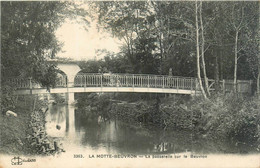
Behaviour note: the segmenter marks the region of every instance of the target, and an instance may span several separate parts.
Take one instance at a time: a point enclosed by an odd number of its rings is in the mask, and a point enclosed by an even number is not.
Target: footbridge
[[[199,92],[197,78],[181,77],[166,76],[156,75],[132,74],[103,74],[85,73],[76,74],[73,83],[71,83],[66,76],[60,76],[56,83],[56,87],[52,88],[48,91],[47,89],[42,87],[30,79],[25,79],[19,78],[11,79],[17,89],[15,93],[21,95],[26,94],[36,94],[59,93],[65,93],[88,92],[121,92],[160,93],[190,94],[195,94]]]
[[[74,93],[87,92],[97,92],[101,93],[106,92],[128,92],[151,93],[160,93],[183,94],[189,94],[191,95],[200,94],[199,84],[197,79],[192,77],[169,76],[163,75],[139,74],[125,74],[103,73],[81,73],[79,67],[75,64],[69,63],[71,64],[58,63],[58,68],[65,73],[63,75],[59,74],[56,83],[56,87],[48,90],[32,80],[33,79],[15,78],[11,78],[10,81],[17,89],[15,93],[19,95],[34,94],[40,94],[63,93],[67,93],[69,102],[74,102]],[[246,81],[241,83],[238,88],[239,90],[247,92],[251,87],[251,83],[249,89],[249,83],[250,82]],[[228,85],[228,82],[221,81],[223,86],[224,90],[232,90],[234,85]],[[215,81],[213,80],[209,80],[209,86],[212,91]]]

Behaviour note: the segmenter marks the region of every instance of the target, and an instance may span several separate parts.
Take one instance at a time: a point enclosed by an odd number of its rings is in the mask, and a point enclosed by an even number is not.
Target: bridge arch
[[[58,69],[66,75],[66,80],[65,80],[68,88],[69,87],[74,87],[74,84],[75,78],[79,71],[81,71],[81,70],[77,63],[71,62],[66,63],[65,61],[65,63],[61,62],[60,61],[57,65]],[[74,101],[74,93],[72,92],[67,92],[67,97],[66,95],[69,104],[73,103]]]
[[[57,66],[60,71],[64,72],[67,78],[67,86],[69,87],[73,87],[74,85],[75,78],[79,71],[80,72],[81,70],[77,63],[73,63],[69,62],[70,63],[58,63]]]

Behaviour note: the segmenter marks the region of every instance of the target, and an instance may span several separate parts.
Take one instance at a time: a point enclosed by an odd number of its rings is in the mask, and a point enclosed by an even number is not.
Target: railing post
[[[179,89],[179,78],[177,76],[177,92]]]
[[[77,78],[81,77],[80,78],[79,86],[82,87],[83,85],[83,81],[82,83],[83,79],[82,80],[83,76],[81,75],[79,76],[75,76],[75,81],[74,82],[76,85],[76,78]]]
[[[192,77],[190,80],[190,88],[192,92],[193,86],[192,88],[193,81]]]
[[[30,77],[29,79],[29,86],[31,90],[32,88],[32,81]]]
[[[155,76],[155,88],[157,88],[157,76]]]
[[[97,88],[98,86],[98,75],[97,74],[93,77],[95,78],[96,86]]]
[[[84,75],[82,75],[81,78],[81,87],[85,86],[84,85]]]
[[[132,78],[133,82],[132,84],[133,84],[132,88],[133,86],[134,88],[134,73],[133,75],[133,80]]]
[[[222,88],[223,90],[223,94],[225,94],[225,80],[223,79]]]
[[[163,89],[164,87],[164,75],[162,79],[163,79]]]
[[[149,82],[149,78],[150,78],[148,74],[148,89],[150,87]]]
[[[86,75],[84,75],[84,90],[86,87]]]
[[[30,94],[32,94],[32,78],[29,78],[29,84],[30,90]]]
[[[118,75],[116,75],[116,87],[120,86],[119,85],[118,79]]]
[[[102,78],[103,74],[102,73],[100,77],[101,77],[100,81],[101,79],[101,89],[103,85],[102,79],[104,78]]]

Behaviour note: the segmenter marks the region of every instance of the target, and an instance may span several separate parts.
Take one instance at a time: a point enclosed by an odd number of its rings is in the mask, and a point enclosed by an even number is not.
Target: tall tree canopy
[[[55,35],[55,30],[63,23],[65,18],[80,16],[84,19],[87,13],[74,3],[53,1],[44,1],[46,2],[32,1],[17,1],[15,2],[1,2],[1,67],[2,71],[1,75],[2,79],[14,76],[27,77],[31,77],[36,81],[46,86],[54,84],[55,78],[55,66],[48,63],[46,60],[55,56],[62,46],[58,41]]]
[[[92,5],[94,10],[98,13],[99,26],[110,32],[115,36],[123,40],[126,44],[122,48],[122,52],[124,56],[129,61],[134,73],[147,73],[168,74],[171,68],[174,75],[187,76],[192,76],[196,77],[200,74],[207,84],[207,78],[215,79],[218,81],[222,79],[234,79],[234,85],[238,79],[253,79],[259,74],[258,61],[251,61],[257,59],[258,52],[258,44],[253,43],[257,40],[259,32],[259,3],[251,1],[247,2],[238,1],[234,2],[176,1],[126,1],[106,2],[97,2]],[[196,63],[196,53],[200,59]],[[198,75],[196,71],[201,69]],[[198,48],[199,53],[195,52]],[[196,11],[196,3],[198,3]]]

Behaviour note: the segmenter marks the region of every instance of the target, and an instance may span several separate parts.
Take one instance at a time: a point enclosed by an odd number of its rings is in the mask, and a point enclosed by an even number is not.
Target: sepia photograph
[[[0,107],[0,168],[173,168],[260,168],[260,7],[259,1],[213,1],[197,0],[181,1],[151,0],[107,1],[75,0],[53,1],[0,1],[1,11],[1,28]]]

